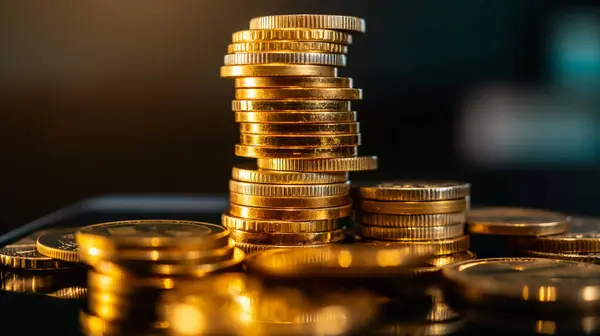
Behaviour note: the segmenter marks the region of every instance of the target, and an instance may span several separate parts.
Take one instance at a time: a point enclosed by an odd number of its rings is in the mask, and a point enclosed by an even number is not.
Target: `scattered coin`
[[[36,248],[39,253],[48,257],[68,262],[76,263],[80,261],[78,251],[78,246],[75,240],[75,229],[62,229],[58,230],[52,230],[42,235],[37,239]]]
[[[468,214],[467,221],[468,228],[471,233],[480,234],[527,236],[546,236],[564,233],[568,228],[568,217],[564,215],[543,210],[522,208],[500,207],[493,207],[489,208],[472,209]]]
[[[520,239],[518,242],[522,247],[528,250],[551,253],[563,253],[586,254],[600,252],[600,219],[596,218],[591,218],[575,217],[570,220],[567,232],[561,234],[529,239]]]

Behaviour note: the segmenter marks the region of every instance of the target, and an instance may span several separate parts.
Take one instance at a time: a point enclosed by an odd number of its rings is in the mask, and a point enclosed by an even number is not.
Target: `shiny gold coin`
[[[262,169],[268,169],[286,171],[309,172],[332,172],[372,170],[377,169],[377,156],[364,156],[362,157],[350,157],[324,158],[259,158],[257,162],[258,167]]]
[[[67,299],[81,299],[86,298],[87,294],[87,289],[86,287],[78,286],[75,286],[71,287],[63,288],[52,293],[48,294],[48,296],[51,296],[56,298]]]
[[[275,159],[282,158],[298,158],[321,159],[328,160],[332,159],[349,158],[358,155],[358,150],[357,146],[340,147],[288,147],[284,148],[251,146],[235,144],[235,155],[243,157],[258,158],[271,158]],[[345,170],[337,170],[338,173]]]
[[[309,88],[352,88],[353,85],[352,78],[336,77],[244,77],[235,79],[235,88],[279,88],[286,87]]]
[[[226,66],[233,65],[243,65],[266,64],[278,63],[281,64],[301,64],[320,65],[340,67],[346,66],[346,56],[342,54],[297,52],[253,52],[249,53],[244,53],[228,54],[224,56],[224,63]]]
[[[347,33],[323,29],[252,29],[233,33],[232,38],[232,43],[235,43],[281,40],[319,42],[326,42],[347,45],[352,43],[352,35]]]
[[[276,208],[263,208],[242,206],[234,204],[230,204],[230,214],[234,216],[249,219],[275,220],[288,221],[303,221],[322,220],[337,219],[349,216],[352,212],[351,204],[337,207],[313,209],[298,209]]]
[[[344,205],[352,203],[349,195],[335,196],[300,197],[279,197],[275,196],[271,197],[267,196],[259,196],[242,194],[231,192],[230,195],[230,202],[235,204],[247,206],[273,208],[324,208]]]
[[[414,214],[424,214],[451,213],[465,211],[467,208],[467,203],[465,199],[459,199],[455,200],[434,201],[422,202],[402,202],[380,201],[360,200],[358,204],[360,209],[366,212],[389,214],[407,215]]]
[[[75,239],[75,233],[76,229],[60,229],[58,230],[52,230],[39,237],[36,244],[37,251],[43,255],[51,258],[69,262],[78,262],[80,261],[78,253],[78,245]]]
[[[351,101],[321,100],[312,100],[304,101],[284,100],[232,100],[232,111],[257,112],[293,112],[297,113],[308,112],[351,112]]]
[[[532,238],[528,239],[524,238],[518,240],[518,244],[526,249],[544,252],[551,252],[585,253],[600,252],[600,219],[596,218],[571,218],[568,231],[562,234],[543,237]]]
[[[600,264],[600,253],[586,253],[578,252],[580,253],[570,252],[545,252],[525,250],[521,252],[522,254],[529,257],[540,258],[554,259],[581,262],[596,264]]]
[[[459,199],[469,196],[470,186],[468,183],[460,182],[420,181],[390,181],[388,182],[382,182],[365,185],[358,185],[356,188],[358,197],[365,199],[388,201],[433,201]]]
[[[288,246],[282,245],[274,245],[256,244],[250,243],[236,242],[236,247],[242,250],[251,257],[258,252],[266,251],[271,250],[276,250],[298,248],[317,248],[327,246],[332,244],[325,244],[303,245]]]
[[[326,124],[335,123],[352,123],[357,121],[357,112],[235,112],[235,122],[241,123],[281,124],[318,124],[322,123]]]
[[[466,212],[462,212],[439,214],[417,215],[394,215],[359,212],[355,213],[355,220],[360,223],[374,226],[387,227],[425,227],[440,226],[458,224],[463,224],[466,220]]]
[[[232,178],[238,181],[254,183],[275,184],[284,184],[288,185],[293,184],[298,184],[302,185],[311,184],[318,184],[339,183],[346,182],[349,176],[348,173],[313,173],[291,172],[286,172],[270,170],[258,170],[255,164],[241,164],[232,168]]]
[[[252,65],[227,65],[221,67],[221,77],[251,77],[274,76],[309,76],[325,77],[329,76],[333,77],[337,77],[337,68],[329,66],[321,65],[291,64],[254,64]]]
[[[349,48],[345,45],[325,42],[303,41],[257,41],[255,42],[235,43],[228,46],[227,52],[230,54],[237,53],[260,52],[311,52],[313,53],[318,52],[340,54],[346,54]]]
[[[266,233],[294,233],[317,232],[333,230],[339,228],[339,223],[335,220],[305,221],[296,222],[272,220],[247,219],[231,216],[227,214],[222,214],[222,224],[226,227],[232,230],[239,230],[251,232]]]
[[[336,277],[368,277],[379,276],[390,277],[407,274],[411,267],[421,265],[432,256],[432,249],[427,247],[376,248],[365,245],[330,245],[321,248],[278,250],[262,252],[253,256],[246,265],[248,270],[262,274],[280,277],[313,277],[317,276]]]
[[[301,148],[306,147],[342,147],[357,146],[361,144],[361,134],[324,135],[269,135],[247,134],[242,133],[240,136],[240,144],[242,145],[264,147],[297,147]]]
[[[377,247],[383,246],[384,247],[418,246],[428,246],[434,248],[434,255],[449,255],[466,251],[470,248],[470,235],[465,235],[459,237],[441,240],[423,241],[387,241],[365,240],[360,242],[360,244],[365,244]]]
[[[322,244],[338,242],[345,238],[344,231],[343,229],[336,229],[331,231],[319,232],[289,233],[260,233],[237,230],[232,230],[231,235],[232,239],[237,242],[273,245],[301,245]]]
[[[278,88],[274,89],[270,88],[255,88],[249,89],[245,88],[236,89],[235,96],[236,100],[280,100],[284,99],[297,100],[301,99],[306,100],[362,100],[362,90],[353,88]]]
[[[250,29],[266,29],[289,28],[310,28],[327,29],[363,33],[367,30],[365,20],[358,17],[337,15],[307,14],[288,14],[286,15],[280,15],[266,16],[253,18],[250,22]]]
[[[437,240],[453,238],[464,235],[464,225],[461,223],[452,225],[423,227],[383,227],[360,225],[357,228],[360,236],[367,239],[386,240],[419,240],[423,241],[428,240]]]
[[[39,253],[36,248],[35,243],[31,244],[8,245],[0,249],[0,261],[5,267],[34,270],[52,270],[72,268],[73,266],[63,262],[51,258]]]
[[[236,247],[233,254],[232,258],[230,259],[214,263],[207,264],[187,265],[179,265],[157,264],[151,266],[151,273],[153,274],[165,276],[176,276],[199,277],[203,277],[213,273],[237,270],[240,268],[245,257],[244,251]]]
[[[350,182],[339,183],[303,185],[297,184],[292,185],[280,184],[264,184],[244,182],[234,180],[230,180],[229,189],[231,192],[249,195],[272,197],[310,197],[333,196],[348,196],[350,189]]]
[[[472,233],[481,234],[503,235],[526,236],[546,236],[564,233],[568,228],[568,220],[567,216],[557,213],[542,210],[522,208],[504,207],[490,207],[470,210],[467,217],[468,230]]]
[[[334,134],[358,134],[360,131],[359,123],[355,122],[356,123],[334,123],[328,124],[324,123],[316,124],[305,124],[291,123],[287,124],[281,123],[277,124],[259,123],[240,123],[240,132],[246,134],[263,134],[272,135],[277,134],[296,135],[323,134],[327,135]]]
[[[556,307],[560,304],[572,311],[594,309],[600,302],[600,296],[588,294],[600,292],[600,266],[590,264],[568,261],[537,258],[493,258],[468,261],[446,266],[441,270],[444,277],[458,286],[466,299],[472,302],[485,303],[487,297],[503,297],[521,301],[535,302]]]

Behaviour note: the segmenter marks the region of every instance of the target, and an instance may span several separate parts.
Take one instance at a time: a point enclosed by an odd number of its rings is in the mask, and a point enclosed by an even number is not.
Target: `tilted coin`
[[[270,147],[252,146],[236,144],[235,147],[235,155],[244,157],[257,158],[288,158],[293,157],[297,158],[320,159],[332,159],[347,158],[356,156],[358,152],[357,146],[349,146],[343,147],[339,146],[335,147]],[[333,172],[351,171],[349,170],[329,170]],[[320,170],[323,172],[329,172],[326,170]]]
[[[466,299],[472,302],[485,302],[486,297],[500,297],[509,298],[520,301],[528,301],[573,311],[578,310],[596,309],[600,301],[600,266],[596,265],[569,261],[537,258],[494,258],[468,261],[447,266],[442,269],[444,277],[458,286],[464,294]]]
[[[600,264],[600,253],[594,253],[572,252],[544,252],[538,251],[525,250],[521,251],[522,255],[537,258],[543,258],[574,261],[590,263],[595,264]]]
[[[238,181],[254,183],[275,184],[298,184],[302,185],[311,184],[322,184],[346,182],[349,176],[348,173],[313,173],[291,172],[258,169],[255,164],[241,164],[232,168],[232,178]]]
[[[289,233],[264,233],[250,232],[238,230],[231,230],[231,236],[234,241],[258,244],[285,245],[289,246],[298,245],[323,244],[327,243],[338,242],[345,238],[344,230],[342,228],[329,231],[319,232]]]
[[[278,52],[274,53],[270,52],[251,52],[249,53],[242,53],[228,54],[224,56],[224,63],[226,66],[231,65],[243,65],[266,64],[274,63],[287,64],[302,64],[321,65],[341,67],[346,66],[346,56],[342,54],[298,52]]]
[[[322,220],[337,219],[349,216],[352,211],[351,205],[347,205],[336,207],[327,208],[309,209],[270,208],[263,208],[242,206],[234,204],[230,204],[230,214],[237,217],[252,219],[274,220],[291,221],[303,221]]]
[[[240,144],[248,146],[285,148],[286,147],[301,148],[342,147],[357,146],[361,144],[361,134],[318,135],[272,135],[250,134],[240,133]]]
[[[351,101],[327,100],[313,100],[305,101],[283,100],[232,100],[232,110],[235,111],[258,112],[322,112],[351,112]]]
[[[305,185],[295,184],[291,185],[283,184],[266,184],[245,182],[233,180],[230,180],[229,189],[231,192],[250,195],[272,197],[308,197],[331,196],[344,196],[349,194],[350,188],[350,182]]]
[[[377,169],[377,156],[364,156],[362,157],[346,157],[330,158],[326,159],[322,158],[259,158],[257,162],[258,168],[267,169],[287,171],[312,172],[343,172],[369,170],[373,170]]]
[[[352,123],[357,121],[357,112],[235,112],[235,121],[239,123],[248,123],[277,124],[283,123],[286,124],[298,124],[305,125],[309,124],[332,123]]]
[[[431,214],[423,215],[419,214],[411,215],[396,215],[359,212],[355,213],[355,219],[357,222],[375,226],[388,227],[424,227],[439,226],[457,224],[463,224],[466,220],[466,212],[461,212],[440,214]]]
[[[36,244],[37,251],[45,256],[56,259],[69,262],[79,262],[78,245],[75,239],[75,231],[78,229],[60,229],[58,230],[52,230],[39,237]]]
[[[324,77],[328,76],[335,77],[337,76],[337,68],[324,65],[289,64],[262,64],[240,65],[228,65],[222,66],[220,71],[221,77],[250,77],[273,76],[310,76]]]
[[[291,29],[285,28],[283,29],[255,29],[239,31],[232,34],[232,42],[236,43],[279,40],[300,41],[327,42],[347,45],[352,43],[352,35],[342,32],[324,29]]]
[[[360,131],[359,122],[353,123],[331,123],[305,124],[291,123],[287,124],[283,123],[272,124],[266,123],[240,123],[240,132],[250,134],[262,134],[273,135],[278,134],[295,135],[326,134],[324,135],[337,134],[358,134]]]
[[[433,201],[421,202],[404,202],[382,201],[360,200],[357,207],[366,212],[389,214],[407,215],[414,214],[425,214],[448,213],[462,212],[467,210],[467,203],[465,199],[458,199],[454,200]]]
[[[352,88],[353,86],[352,78],[340,77],[244,77],[235,79],[235,88],[279,88],[286,87],[309,88]]]
[[[346,54],[348,50],[348,46],[339,44],[326,42],[304,41],[256,41],[254,42],[235,43],[229,45],[227,51],[229,54],[236,53],[261,52],[319,52],[339,54]]]
[[[448,239],[464,235],[464,225],[461,223],[457,224],[440,226],[420,227],[382,227],[363,225],[358,225],[357,228],[360,236],[367,239],[388,240],[423,240],[421,241]]]
[[[459,199],[469,196],[470,184],[462,182],[438,181],[390,181],[388,182],[382,182],[358,185],[356,187],[358,197],[365,199],[388,201],[433,201]]]
[[[222,224],[229,229],[239,230],[251,232],[268,233],[292,233],[315,232],[327,231],[336,229],[340,227],[337,220],[305,221],[292,222],[288,221],[274,220],[247,219],[231,216],[227,214],[222,214]]]
[[[280,100],[284,99],[325,100],[362,100],[362,90],[354,88],[238,88],[235,92],[235,98],[238,100]]]
[[[449,255],[466,251],[470,248],[470,236],[468,235],[458,237],[449,239],[425,241],[388,241],[366,240],[360,241],[360,243],[377,247],[390,247],[413,246],[428,246],[434,248],[434,255]]]
[[[562,234],[528,239],[519,239],[518,244],[527,249],[544,252],[557,252],[585,253],[600,252],[600,219],[596,218],[575,217],[570,219],[568,231]]]
[[[472,233],[481,234],[503,235],[526,236],[546,236],[564,233],[568,228],[568,217],[559,213],[556,213],[543,210],[507,207],[490,207],[470,210],[467,217],[468,230]]]
[[[239,205],[259,207],[292,208],[323,208],[346,205],[351,203],[351,199],[349,195],[331,196],[324,196],[306,197],[298,196],[294,197],[280,196],[259,196],[230,192],[230,202]]]
[[[288,14],[286,15],[276,15],[259,17],[253,18],[250,22],[250,29],[257,29],[290,28],[316,28],[337,30],[364,33],[366,30],[366,24],[364,19],[358,17],[338,15],[308,14]]]
[[[42,254],[37,251],[35,242],[30,244],[15,244],[0,248],[0,262],[5,266],[11,268],[16,268],[34,270],[51,270],[72,268],[73,266],[55,259],[53,259]]]

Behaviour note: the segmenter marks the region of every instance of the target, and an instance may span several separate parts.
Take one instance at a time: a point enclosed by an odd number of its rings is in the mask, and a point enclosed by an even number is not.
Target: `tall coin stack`
[[[233,247],[233,242],[229,240],[229,231],[219,225],[187,221],[141,220],[105,223],[85,227],[79,230],[76,235],[80,259],[92,268],[88,273],[88,293],[86,309],[80,313],[81,329],[87,335],[126,335],[159,334],[165,330],[167,324],[161,318],[161,312],[157,304],[164,292],[172,289],[180,282],[201,278],[211,273],[239,268],[244,257],[244,252]]]
[[[386,241],[396,245],[417,245],[433,247],[436,255],[441,256],[432,262],[435,266],[471,259],[476,257],[468,251],[470,241],[469,236],[465,234],[465,224],[469,203],[468,199],[470,190],[470,185],[466,183],[454,182],[407,182],[396,181],[357,186],[354,190],[358,209],[355,215],[355,219],[359,236],[366,241]]]
[[[232,106],[235,113],[235,120],[240,123],[240,143],[235,146],[235,155],[258,159],[258,165],[241,165],[233,169],[233,178],[230,182],[230,211],[222,216],[223,225],[229,228],[236,245],[248,253],[275,248],[310,247],[340,241],[344,238],[343,229],[338,220],[351,214],[350,186],[347,172],[377,169],[377,157],[358,157],[358,147],[361,141],[356,112],[351,110],[351,101],[362,99],[362,90],[353,88],[352,78],[337,77],[337,68],[345,66],[347,49],[352,40],[352,32],[365,32],[364,20],[354,17],[331,15],[278,15],[251,19],[250,30],[235,32],[220,76],[235,79],[236,94]]]

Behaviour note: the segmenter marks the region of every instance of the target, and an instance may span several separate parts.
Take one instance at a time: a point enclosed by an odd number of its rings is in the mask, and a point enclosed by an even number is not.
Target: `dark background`
[[[584,214],[596,214],[600,176],[595,163],[557,165],[553,163],[490,165],[476,164],[463,154],[457,139],[457,122],[468,93],[489,83],[500,83],[510,88],[524,85],[534,90],[548,86],[544,46],[551,17],[577,5],[587,10],[595,1],[504,0],[498,1],[281,1],[213,0],[183,1],[65,1],[3,2],[0,6],[0,150],[2,154],[0,226],[5,230],[75,201],[99,194],[124,192],[225,193],[231,166],[243,160],[232,153],[239,134],[229,105],[233,95],[233,81],[219,78],[219,70],[233,31],[247,29],[250,17],[286,13],[350,14],[366,18],[368,34],[357,37],[349,52],[349,65],[340,75],[354,77],[356,87],[363,88],[366,99],[357,106],[363,135],[361,153],[380,155],[380,168],[376,174],[353,174],[356,179],[428,178],[469,180],[473,185],[473,204],[534,206]]]

